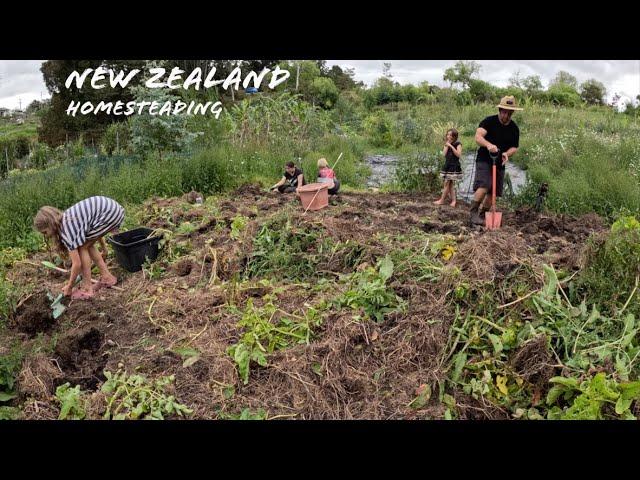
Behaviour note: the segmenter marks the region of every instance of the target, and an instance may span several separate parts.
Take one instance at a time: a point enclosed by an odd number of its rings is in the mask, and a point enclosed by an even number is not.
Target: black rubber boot
[[[479,213],[480,203],[476,201],[472,201],[470,211],[470,223],[473,225],[484,225],[485,223],[484,219],[484,215]]]

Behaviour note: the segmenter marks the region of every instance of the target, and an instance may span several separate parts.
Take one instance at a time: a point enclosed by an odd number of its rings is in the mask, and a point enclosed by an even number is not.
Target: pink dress
[[[318,176],[319,174],[319,179],[335,179],[336,177],[335,173],[331,168],[327,167],[322,167],[319,171]],[[332,183],[325,180],[320,180],[320,182],[325,183]]]

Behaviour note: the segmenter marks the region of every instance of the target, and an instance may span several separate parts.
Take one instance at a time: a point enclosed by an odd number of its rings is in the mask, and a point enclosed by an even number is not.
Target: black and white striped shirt
[[[119,228],[124,219],[124,208],[114,200],[103,196],[93,196],[79,202],[72,206],[63,213],[60,235],[63,244],[71,251],[83,245],[88,241],[102,236],[115,228]]]

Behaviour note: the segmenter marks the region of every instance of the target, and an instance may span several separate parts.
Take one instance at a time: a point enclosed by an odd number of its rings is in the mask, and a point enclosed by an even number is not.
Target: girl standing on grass
[[[458,131],[455,129],[451,129],[446,132],[445,143],[443,150],[443,154],[445,157],[445,163],[440,175],[444,182],[442,194],[440,198],[433,203],[440,205],[445,203],[447,196],[451,196],[451,201],[450,206],[456,207],[456,198],[455,183],[462,179],[463,175],[460,160],[462,153],[462,146],[458,139]]]
[[[69,254],[72,262],[71,274],[68,282],[64,286],[62,291],[65,296],[70,296],[74,299],[87,299],[92,297],[100,287],[112,287],[117,283],[117,279],[109,272],[103,257],[95,247],[95,242],[100,241],[106,257],[106,247],[103,237],[108,233],[115,232],[119,229],[124,219],[124,208],[114,200],[103,196],[94,196],[81,201],[72,206],[63,212],[54,207],[45,206],[40,209],[34,219],[34,228],[39,232],[52,240],[63,255]],[[94,290],[92,286],[91,279],[92,260],[99,267],[101,277]],[[77,289],[72,289],[80,272],[82,276],[82,281]]]

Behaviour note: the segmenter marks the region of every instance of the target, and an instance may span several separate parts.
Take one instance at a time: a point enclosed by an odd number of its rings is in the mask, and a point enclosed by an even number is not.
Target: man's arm
[[[286,178],[287,177],[283,176],[280,181],[275,184],[271,187],[271,190],[275,189],[282,185],[286,182]]]
[[[476,132],[475,139],[476,143],[481,147],[486,147],[491,153],[495,153],[499,150],[496,146],[486,140],[485,137],[488,131],[481,127],[479,127]]]
[[[297,184],[298,188],[302,186],[303,186],[303,174],[299,174],[297,178],[298,182]]]
[[[513,156],[518,150],[518,148],[516,147],[512,147],[507,150],[507,151],[503,153],[503,157],[502,161],[503,165],[505,165],[512,155]]]

